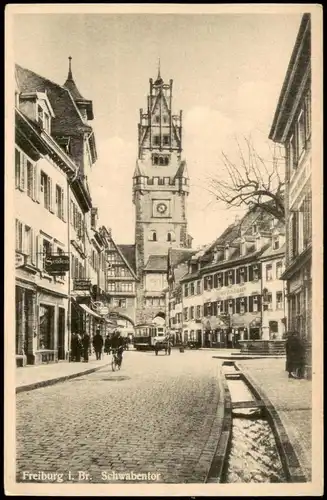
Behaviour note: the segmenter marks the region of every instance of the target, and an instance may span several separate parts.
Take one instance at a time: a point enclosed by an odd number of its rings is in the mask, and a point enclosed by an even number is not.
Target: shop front
[[[34,363],[33,348],[33,340],[37,331],[36,318],[36,286],[32,284],[28,284],[21,281],[16,281],[15,294],[15,337],[16,335],[15,344],[16,366],[23,366]]]

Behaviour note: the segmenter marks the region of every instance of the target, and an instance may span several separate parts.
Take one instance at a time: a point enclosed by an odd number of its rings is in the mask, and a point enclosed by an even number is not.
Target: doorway
[[[58,311],[58,359],[60,360],[64,360],[65,358],[65,309],[59,306]]]

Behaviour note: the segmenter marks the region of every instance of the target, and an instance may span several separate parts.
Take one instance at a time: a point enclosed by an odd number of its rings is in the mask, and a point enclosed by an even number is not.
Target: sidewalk
[[[236,364],[244,374],[249,377],[249,381],[251,382],[263,392],[273,406],[286,432],[288,438],[295,452],[302,469],[306,476],[308,481],[311,481],[312,465],[312,382],[304,379],[297,380],[288,378],[288,374],[285,370],[285,359],[263,359],[240,361]]]
[[[63,361],[58,363],[37,365],[38,366],[31,365],[24,367],[16,368],[16,393],[34,389],[45,386],[64,381],[87,373],[91,373],[98,370],[109,362],[109,358],[106,354],[100,361],[95,359],[95,356],[91,356],[88,363],[80,362],[71,362]]]

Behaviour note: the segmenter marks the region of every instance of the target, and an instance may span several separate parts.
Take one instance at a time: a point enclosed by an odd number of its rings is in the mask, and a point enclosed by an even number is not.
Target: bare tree
[[[242,148],[238,140],[236,140],[239,156],[239,162],[235,163],[222,151],[222,160],[226,170],[227,178],[221,179],[216,177],[209,179],[210,190],[215,197],[229,207],[246,208],[251,211],[259,208],[269,213],[277,219],[283,222],[285,221],[284,192],[284,179],[280,172],[284,170],[284,159],[280,153],[278,146],[269,144],[271,159],[263,159],[261,155],[256,151],[252,143],[251,139],[244,138],[245,146]]]

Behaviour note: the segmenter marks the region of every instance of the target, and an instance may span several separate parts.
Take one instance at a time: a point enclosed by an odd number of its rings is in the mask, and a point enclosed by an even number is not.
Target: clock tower
[[[166,84],[160,74],[160,67],[155,81],[149,80],[150,85],[146,110],[140,109],[140,115],[138,127],[138,156],[133,177],[133,200],[135,207],[135,230],[136,266],[139,279],[137,294],[137,300],[136,323],[148,321],[159,315],[165,317],[165,295],[163,291],[167,286],[167,258],[169,248],[191,248],[191,238],[187,232],[186,200],[189,192],[189,181],[186,164],[182,157],[182,111],[177,115],[172,112],[172,96],[173,80]]]

